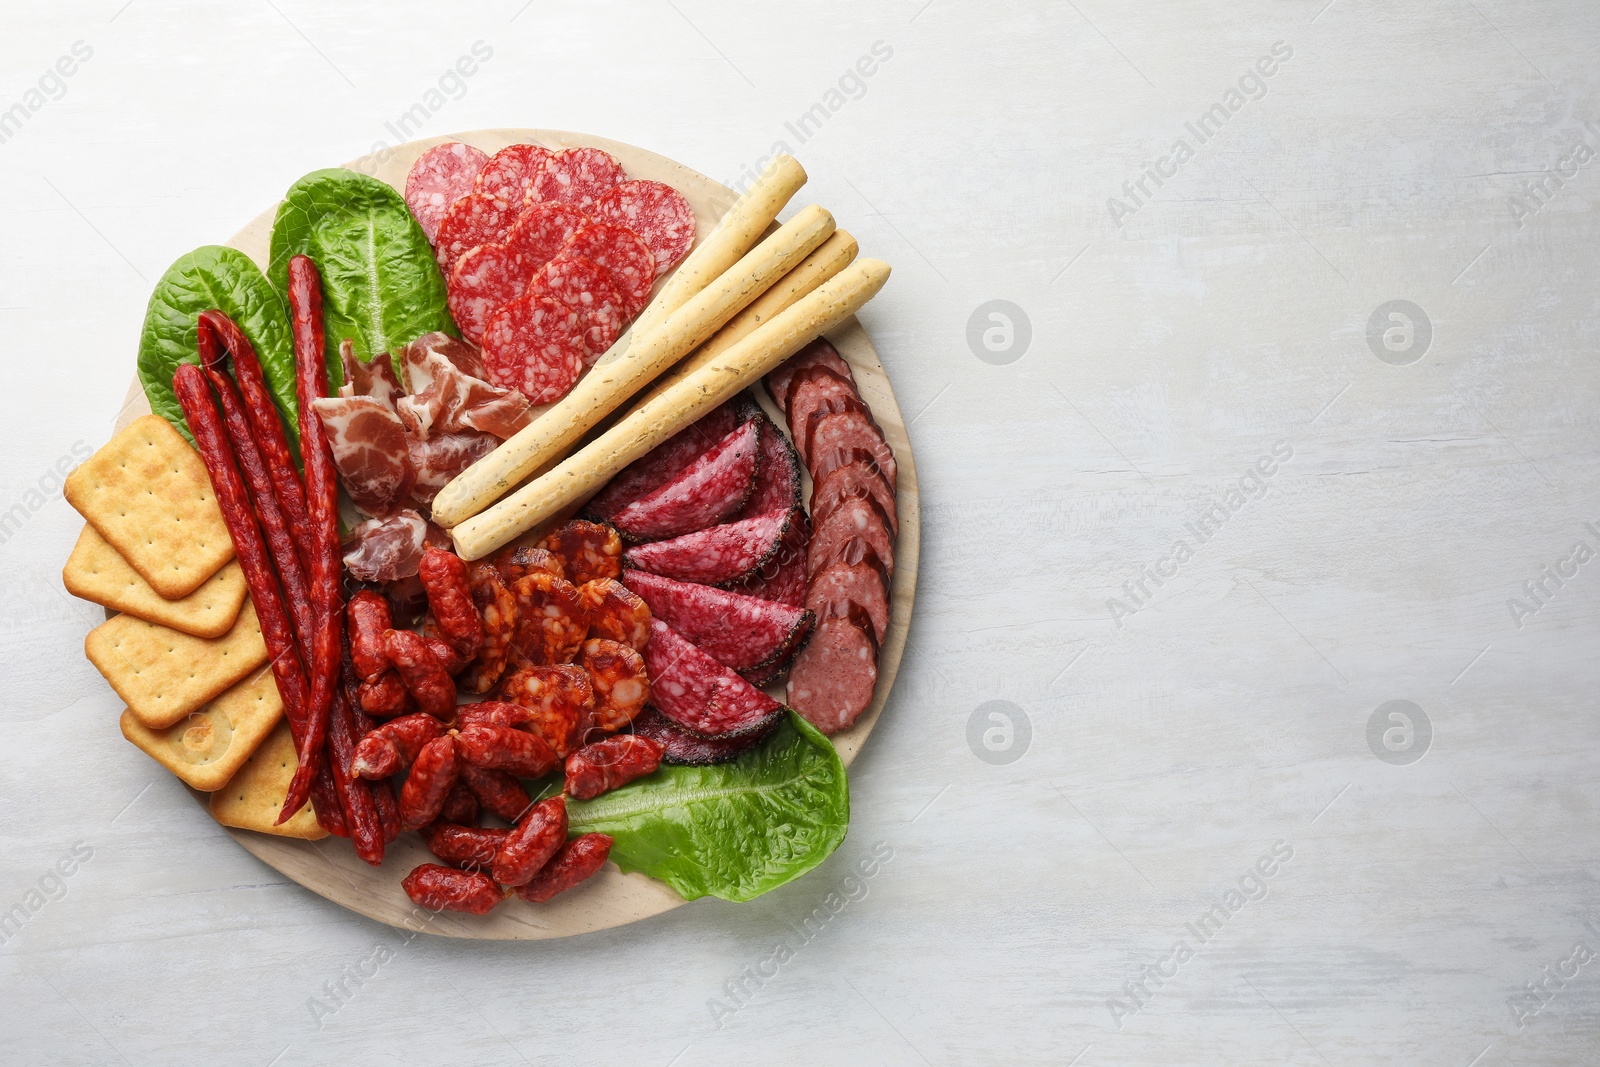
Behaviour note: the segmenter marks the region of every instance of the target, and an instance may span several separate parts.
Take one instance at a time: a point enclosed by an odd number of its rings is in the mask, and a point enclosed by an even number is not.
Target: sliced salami
[[[624,181],[626,175],[620,163],[608,153],[596,148],[579,147],[563,149],[553,154],[545,164],[530,189],[530,202],[556,201],[571,204],[587,212],[604,194]]]
[[[635,592],[623,583],[611,578],[599,578],[579,586],[579,594],[589,618],[589,635],[591,639],[605,639],[625,644],[636,649],[642,649],[648,641],[652,614],[646,602]]]
[[[808,642],[814,631],[815,617],[813,613],[804,626],[796,630],[787,643],[777,651],[770,661],[755,668],[738,672],[746,681],[759,688],[763,688],[782,677],[788,670],[792,663]]]
[[[773,719],[783,713],[783,705],[751,685],[658,619],[652,622],[652,638],[643,653],[651,684],[651,703],[675,725],[705,738],[735,737],[770,728]]]
[[[882,475],[872,454],[862,449],[850,461],[835,467],[819,482],[813,482],[810,505],[812,515],[818,523],[843,499],[865,494],[877,501],[888,521],[891,536],[898,537],[898,517],[894,493]]]
[[[758,571],[752,578],[731,587],[736,591],[765,600],[771,600],[797,607],[805,606],[808,548],[811,531],[809,520],[802,510],[797,509],[791,513],[790,527],[776,553]]]
[[[494,556],[495,564],[508,586],[529,573],[540,571],[556,577],[564,577],[564,567],[559,557],[545,549],[530,545],[513,543]]]
[[[654,278],[654,257],[647,245],[635,234],[626,228],[606,223],[593,223],[574,234],[561,251],[568,255],[590,259],[609,272],[625,303],[625,315],[630,319],[639,313],[647,303]]]
[[[611,523],[626,537],[634,542],[660,540],[707,528],[738,512],[749,499],[754,488],[760,452],[761,422],[751,419],[724,436],[722,440],[665,483],[616,513]]]
[[[554,154],[544,147],[531,144],[514,144],[502,149],[489,159],[476,178],[474,192],[491,196],[520,212],[530,201],[530,191]]]
[[[793,520],[791,512],[775,512],[713,527],[668,540],[632,547],[624,552],[624,562],[630,566],[675,579],[719,586],[733,586],[748,580],[776,555]]]
[[[585,742],[595,739],[587,735],[592,730],[613,733],[624,728],[638,716],[651,696],[652,689],[645,661],[638,650],[622,642],[604,639],[593,639],[585,642],[581,649],[581,663],[591,676],[594,696],[594,706],[591,718],[585,729]]]
[[[889,620],[889,586],[887,571],[870,547],[860,540],[852,540],[839,554],[810,576],[807,587],[807,605],[819,618],[835,610],[835,605],[846,603],[859,606],[870,620],[872,637],[880,644],[887,632]]]
[[[478,149],[460,142],[449,142],[429,148],[416,161],[408,174],[405,191],[405,201],[429,241],[433,242],[441,221],[449,207],[457,200],[473,191],[475,180],[491,157]]]
[[[625,319],[625,301],[608,271],[593,261],[580,256],[559,255],[535,273],[526,290],[527,294],[545,296],[566,306],[577,313],[583,334],[586,365],[591,365],[613,345],[621,334]]]
[[[632,733],[656,741],[664,747],[664,762],[685,765],[707,765],[731,761],[758,744],[770,730],[755,732],[735,738],[713,740],[700,737],[676,726],[656,709],[648,707],[632,722]],[[776,726],[780,717],[774,716],[772,725]]]
[[[480,560],[469,566],[470,584],[473,602],[482,618],[485,637],[482,649],[457,679],[458,689],[471,694],[486,694],[499,680],[506,668],[517,626],[517,607],[515,599],[498,570],[491,564]]]
[[[517,218],[504,242],[522,256],[531,271],[535,271],[556,257],[572,236],[592,221],[586,214],[570,205],[552,202],[535,204],[525,209]]]
[[[494,314],[512,300],[522,295],[531,277],[522,259],[508,244],[488,243],[471,249],[458,258],[450,273],[447,288],[449,310],[463,336],[475,344],[481,343],[486,326]]]
[[[505,305],[491,318],[484,331],[484,362],[492,383],[520,391],[533,404],[550,404],[570,391],[584,368],[583,334],[575,311],[544,296],[522,296]]]
[[[792,665],[786,692],[788,704],[826,735],[849,728],[871,703],[876,684],[878,644],[871,631],[871,624],[859,607],[847,605],[820,620],[811,639]]]
[[[492,196],[473,192],[459,199],[447,209],[437,228],[434,245],[435,256],[443,273],[448,277],[457,260],[469,250],[484,244],[503,242],[521,211],[520,205],[510,205]]]
[[[593,213],[598,220],[625,227],[638,235],[652,251],[655,259],[655,276],[660,277],[681,262],[693,245],[696,235],[696,222],[692,207],[678,191],[663,183],[644,179],[624,182],[610,189],[596,202]]]
[[[838,466],[857,460],[857,453],[863,451],[868,453],[890,489],[895,491],[897,482],[897,468],[894,457],[881,432],[869,414],[853,409],[823,416],[814,422],[810,435],[810,447],[805,456],[814,481],[822,481]]]
[[[545,537],[539,545],[560,560],[565,577],[576,586],[601,578],[618,578],[621,574],[622,543],[615,529],[608,525],[579,519],[568,521]]]
[[[761,425],[760,455],[755,486],[748,501],[733,517],[743,518],[778,510],[799,509],[801,501],[801,462],[791,442],[773,422],[763,414],[758,419]]]
[[[892,578],[894,571],[894,540],[889,529],[889,520],[872,496],[862,495],[842,499],[831,511],[816,521],[808,551],[808,571],[815,574],[827,563],[840,556],[852,540],[860,540],[870,547],[888,576]]]
[[[794,375],[801,370],[814,366],[824,366],[854,384],[853,373],[848,362],[843,359],[831,343],[824,338],[817,338],[798,353],[767,375],[765,381],[766,388],[779,409],[787,414],[788,389]]]
[[[621,471],[584,508],[585,513],[601,519],[609,519],[630,503],[667,481],[738,426],[741,421],[739,403],[731,400],[714,409],[692,425],[679,432]]]
[[[797,633],[808,632],[814,618],[810,611],[700,584],[681,582],[633,569],[626,574],[624,583],[644,600],[654,618],[658,618],[728,668],[741,672],[763,667],[778,660],[795,642]]]
[[[500,685],[500,698],[528,710],[526,728],[543,739],[561,759],[581,745],[582,736],[594,709],[594,691],[591,676],[583,667],[568,663],[524,667],[507,676]]]
[[[570,663],[575,657],[589,630],[588,615],[576,588],[566,580],[541,571],[533,571],[512,583],[511,590],[516,601],[518,620],[514,646],[529,663],[537,665],[554,665]]]
[[[809,456],[809,437],[817,419],[824,415],[852,409],[870,413],[851,382],[824,367],[813,367],[798,372],[791,380],[788,393],[787,419],[792,429],[796,446],[801,456]]]

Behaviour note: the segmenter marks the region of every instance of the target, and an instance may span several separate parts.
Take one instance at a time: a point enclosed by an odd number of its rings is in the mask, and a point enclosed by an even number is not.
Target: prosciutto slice
[[[344,545],[343,560],[348,571],[361,581],[390,582],[416,575],[424,552],[428,523],[415,511],[406,508],[387,518],[369,520],[357,525]]]
[[[499,442],[493,435],[477,431],[436,435],[426,440],[407,435],[410,463],[415,472],[415,482],[411,489],[411,498],[419,504],[428,505],[445,485],[474,462],[495,449]]]
[[[313,401],[342,485],[356,507],[368,515],[386,516],[398,509],[414,486],[415,473],[408,455],[408,441],[402,421],[391,408],[375,396],[356,395],[317,399]]]
[[[411,381],[427,380],[425,387],[398,401],[396,411],[412,437],[425,441],[439,435],[474,430],[491,434],[500,439],[509,438],[533,419],[529,402],[520,392],[504,389],[464,373],[447,357],[435,351],[430,353],[419,363],[408,364]]]
[[[463,375],[487,382],[487,374],[480,351],[472,344],[436,331],[421,336],[399,349],[400,361],[406,369],[409,391],[412,395],[425,391],[431,383],[434,373],[429,364],[429,356],[440,355]]]
[[[369,396],[379,401],[391,410],[395,409],[396,402],[405,393],[395,375],[391,361],[385,356],[375,357],[371,362],[363,362],[355,356],[352,342],[348,339],[341,342],[340,349],[344,372],[344,382],[339,391],[340,397]]]

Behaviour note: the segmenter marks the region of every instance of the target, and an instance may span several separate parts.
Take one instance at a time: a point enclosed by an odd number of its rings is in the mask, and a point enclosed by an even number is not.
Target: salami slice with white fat
[[[850,542],[818,571],[813,571],[808,580],[806,606],[820,617],[828,613],[832,604],[849,603],[861,607],[871,622],[873,639],[881,644],[887,632],[889,620],[889,579],[887,571],[871,547],[864,540],[857,539]]]
[[[660,743],[664,749],[663,762],[686,765],[707,765],[731,761],[757,745],[770,732],[770,728],[733,738],[715,739],[702,738],[675,725],[656,709],[647,706],[644,711],[632,721],[632,733]],[[773,716],[772,727],[776,725],[781,717]]]
[[[651,703],[675,725],[705,738],[725,738],[741,736],[770,728],[774,717],[783,715],[783,705],[747,682],[659,619],[654,619],[650,641],[642,651],[651,684]]]
[[[624,552],[624,564],[679,580],[731,587],[748,580],[776,555],[793,520],[791,512],[775,512],[713,527],[667,540],[632,547]]]
[[[894,574],[894,540],[889,530],[889,520],[876,501],[869,495],[843,498],[826,514],[816,519],[808,554],[808,570],[815,574],[829,561],[838,557],[854,538],[869,545],[889,578]]]
[[[792,379],[788,389],[787,419],[793,430],[796,447],[802,456],[809,456],[809,435],[817,419],[824,415],[846,410],[853,406],[867,411],[852,382],[824,367],[812,367],[798,372]]]
[[[766,666],[797,645],[797,638],[810,630],[814,617],[810,611],[700,584],[682,582],[633,569],[624,574],[624,584],[642,598],[654,618],[659,618],[725,666],[742,673]]]
[[[831,606],[829,614],[819,620],[814,634],[791,668],[786,694],[789,705],[825,734],[832,734],[849,727],[871,703],[877,680],[878,645],[871,631],[871,624],[859,607],[851,604]]]
[[[530,201],[530,191],[554,154],[544,147],[531,144],[514,144],[502,149],[489,159],[476,178],[474,191],[491,196],[520,212]]]
[[[414,217],[431,243],[446,212],[455,201],[473,191],[475,180],[491,157],[478,149],[460,142],[448,142],[429,149],[421,155],[413,165],[407,177],[405,199]]]
[[[753,419],[743,423],[663,485],[628,505],[612,518],[612,523],[624,537],[635,542],[661,540],[713,526],[741,509],[753,491],[760,452],[761,425]]]
[[[523,259],[508,244],[490,243],[469,250],[458,259],[450,273],[447,285],[448,304],[451,315],[464,337],[476,344],[481,344],[484,331],[491,317],[509,302],[523,294],[531,277]]]
[[[620,163],[608,153],[596,148],[580,147],[563,149],[555,153],[547,160],[530,189],[530,202],[556,201],[571,204],[587,212],[606,192],[625,181],[626,175]]]
[[[571,237],[593,221],[585,213],[570,205],[552,202],[535,204],[522,211],[504,241],[522,257],[531,271],[536,271],[555,258]]]
[[[549,297],[576,312],[583,335],[586,365],[592,365],[620,336],[624,322],[624,300],[607,270],[588,258],[563,254],[548,262],[534,274],[526,289],[526,293]]]
[[[788,392],[792,379],[799,371],[814,366],[822,366],[828,368],[854,385],[853,373],[847,361],[842,358],[832,344],[824,338],[817,338],[798,353],[767,375],[765,381],[768,392],[781,411],[787,414]]]
[[[755,487],[745,505],[734,517],[743,518],[778,510],[799,508],[801,501],[800,459],[788,438],[762,413],[758,420],[761,426],[760,456]]]
[[[810,446],[805,455],[813,480],[822,481],[836,467],[852,461],[861,450],[867,452],[892,492],[897,488],[897,468],[893,454],[870,414],[857,408],[826,415],[814,422],[809,436]]]
[[[470,249],[486,244],[503,242],[521,211],[521,206],[508,204],[490,195],[474,192],[459,199],[446,210],[436,233],[434,247],[436,259],[447,278],[456,262]]]
[[[550,404],[569,392],[583,370],[583,336],[576,312],[542,295],[522,296],[505,305],[491,318],[484,331],[484,362],[492,383],[520,391],[533,404]]]
[[[638,235],[652,251],[655,259],[655,276],[659,277],[672,269],[687,255],[695,240],[696,224],[693,210],[686,199],[671,186],[656,181],[641,179],[624,182],[610,189],[596,202],[593,213],[597,220],[625,227]]]
[[[798,607],[805,606],[808,550],[811,527],[804,510],[796,509],[792,513],[790,527],[776,553],[749,579],[730,588],[745,594]]]
[[[607,520],[635,500],[667,481],[705,451],[713,446],[742,421],[738,398],[720,405],[619,472],[584,508],[585,514]]]
[[[648,301],[654,278],[654,258],[648,246],[632,230],[606,223],[594,223],[575,233],[562,250],[562,254],[590,259],[608,271],[625,302],[625,315],[630,319],[639,313]]]
[[[894,493],[880,472],[873,454],[865,450],[857,450],[849,459],[830,470],[825,478],[813,482],[810,502],[811,514],[818,523],[843,499],[862,494],[870,495],[880,506],[888,522],[891,535],[898,537],[898,517]]]

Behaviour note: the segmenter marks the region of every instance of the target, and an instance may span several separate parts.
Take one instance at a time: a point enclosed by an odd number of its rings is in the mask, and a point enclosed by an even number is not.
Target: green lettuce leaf
[[[298,441],[297,407],[292,339],[285,303],[248,255],[236,249],[215,245],[201,247],[179,258],[160,279],[150,297],[138,351],[137,372],[153,412],[169,420],[189,441],[194,442],[172,388],[172,377],[180,363],[197,364],[196,321],[200,312],[216,308],[234,320],[256,348],[268,384],[286,426],[292,448]]]
[[[278,209],[271,236],[268,276],[279,293],[287,293],[288,260],[299,253],[312,257],[322,276],[328,369],[332,388],[343,380],[338,345],[343,338],[352,340],[357,357],[367,362],[377,354],[391,353],[417,337],[432,331],[457,332],[447,308],[445,282],[426,238],[398,192],[386,183],[344,168],[311,172],[292,185]],[[405,381],[403,368],[397,367],[401,382]]]
[[[616,838],[610,855],[625,872],[639,871],[665,882],[688,900],[707,895],[744,902],[790,881],[817,866],[843,841],[850,820],[847,773],[831,743],[793,711],[759,746],[730,763],[701,767],[663,765],[658,772],[588,801],[569,801],[569,824],[574,833],[601,832]]]

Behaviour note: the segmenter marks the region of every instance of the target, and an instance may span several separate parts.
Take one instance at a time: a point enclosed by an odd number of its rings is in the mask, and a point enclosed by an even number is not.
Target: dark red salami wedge
[[[814,366],[824,366],[854,384],[853,373],[847,361],[842,358],[832,344],[824,338],[818,338],[766,376],[765,384],[770,395],[781,411],[787,412],[788,392],[793,376],[801,370]]]
[[[860,449],[850,461],[834,467],[822,481],[813,483],[810,505],[812,515],[819,523],[841,500],[863,494],[870,495],[877,502],[887,518],[891,535],[898,537],[898,516],[894,494],[879,470],[872,453]]]
[[[870,547],[888,576],[892,578],[894,571],[894,540],[889,529],[889,520],[872,496],[863,495],[843,499],[826,515],[816,520],[808,553],[808,572],[817,574],[825,564],[839,557],[853,540],[860,540]]]
[[[814,422],[810,436],[810,448],[804,455],[814,481],[821,482],[837,467],[856,460],[859,451],[868,453],[890,489],[895,491],[897,483],[897,468],[893,454],[870,414],[853,409],[823,416]]]
[[[795,645],[797,635],[809,632],[813,618],[810,611],[700,584],[681,582],[633,569],[624,574],[624,584],[642,598],[653,614],[728,668],[742,672],[760,668],[774,662]]]
[[[803,511],[796,509],[792,514],[790,528],[778,550],[753,578],[731,587],[741,593],[798,607],[805,606],[808,548],[811,529],[808,519]]]
[[[731,400],[714,409],[698,421],[667,440],[617,474],[606,487],[585,505],[584,513],[607,521],[625,506],[667,481],[733,430],[741,421],[737,400]]]
[[[801,500],[801,463],[793,446],[777,426],[763,414],[758,419],[761,425],[761,447],[755,487],[748,501],[734,517],[743,518],[778,510],[799,508]]]
[[[549,297],[577,312],[583,333],[586,365],[592,365],[620,336],[624,321],[624,301],[607,271],[592,261],[582,257],[561,255],[547,263],[533,276],[526,293]]]
[[[553,154],[545,164],[530,190],[531,202],[556,201],[571,204],[586,212],[607,192],[624,181],[626,176],[621,164],[608,153],[596,148],[581,147],[564,149]]]
[[[789,643],[779,650],[769,662],[753,669],[739,672],[746,681],[758,688],[763,688],[782,677],[788,670],[794,660],[808,642],[814,631],[815,618],[813,613],[807,620],[806,625],[795,632]]]
[[[676,726],[702,737],[715,738],[737,737],[769,729],[775,717],[783,714],[783,705],[749,684],[659,619],[652,621],[652,636],[643,653],[651,685],[651,704]]]
[[[820,618],[832,611],[835,604],[847,603],[859,606],[870,620],[873,639],[881,644],[887,632],[889,620],[889,575],[869,545],[860,540],[851,540],[841,552],[808,578],[806,605]]]
[[[817,421],[824,415],[854,409],[870,414],[869,410],[850,381],[824,367],[811,367],[796,373],[792,379],[788,390],[787,419],[793,431],[795,444],[801,456],[809,455],[809,436]]]
[[[765,515],[713,527],[671,539],[632,547],[624,552],[624,564],[667,577],[710,585],[733,586],[754,576],[776,555],[792,522],[792,513],[774,512]]]
[[[479,193],[472,193],[459,199],[447,209],[437,229],[434,245],[436,258],[443,273],[448,277],[457,260],[470,249],[486,244],[503,242],[521,211],[520,205],[510,205],[492,196]]]
[[[855,605],[841,605],[831,614],[819,620],[815,633],[792,665],[786,692],[789,705],[825,734],[832,734],[850,727],[871,703],[876,684],[878,645],[872,634],[870,622]]]
[[[447,288],[450,313],[464,337],[475,344],[481,344],[485,328],[494,314],[512,300],[522,295],[529,282],[530,274],[520,256],[506,244],[490,243],[470,249],[457,260],[450,273]]]
[[[583,369],[583,336],[576,312],[543,296],[521,296],[502,307],[490,320],[484,332],[484,363],[492,383],[519,391],[533,404],[546,404],[562,398],[573,387]]]
[[[615,186],[599,198],[594,208],[595,219],[624,227],[636,233],[652,251],[655,259],[655,277],[661,276],[681,262],[693,245],[696,234],[696,223],[692,207],[684,197],[669,185],[651,180],[632,180]]]
[[[446,210],[457,200],[473,191],[475,179],[489,160],[489,156],[477,148],[458,142],[448,142],[429,149],[418,158],[408,174],[404,199],[431,244]]]
[[[531,271],[535,271],[555,258],[573,235],[593,221],[580,210],[569,205],[551,202],[532,205],[520,214],[505,239],[505,243],[522,256]]]
[[[590,259],[608,271],[626,303],[626,315],[630,319],[639,313],[647,303],[654,278],[654,257],[643,241],[629,229],[605,223],[594,223],[577,232],[562,249],[562,253]]]
[[[707,765],[731,761],[758,744],[770,729],[733,738],[713,740],[699,737],[678,727],[654,708],[648,707],[632,723],[632,733],[659,742],[664,748],[663,762],[688,765]],[[782,716],[773,716],[774,727]]]
[[[544,171],[554,153],[541,146],[529,144],[515,144],[506,147],[490,158],[476,179],[474,191],[491,196],[519,212],[530,202],[529,190]]]
[[[723,439],[664,484],[620,510],[610,521],[627,539],[634,542],[660,540],[711,527],[740,510],[749,499],[754,488],[760,452],[760,421],[752,419],[725,435]]]

